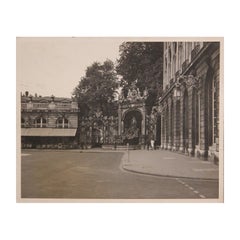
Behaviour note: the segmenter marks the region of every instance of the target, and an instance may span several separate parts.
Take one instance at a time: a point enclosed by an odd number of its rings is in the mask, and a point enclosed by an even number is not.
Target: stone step
[[[129,145],[128,147],[125,145],[119,145],[118,144],[117,149],[126,150],[128,149],[131,150],[141,149],[141,146],[139,145]]]
[[[127,145],[117,145],[116,148],[118,150],[132,150],[141,149],[141,146],[139,145],[129,145],[127,148]],[[102,145],[102,149],[106,149],[113,150],[115,149],[115,146],[113,145]]]

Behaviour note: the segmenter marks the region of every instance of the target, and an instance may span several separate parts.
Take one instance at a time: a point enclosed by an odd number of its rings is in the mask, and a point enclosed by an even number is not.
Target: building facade
[[[220,70],[220,42],[164,42],[164,59],[163,94],[159,102],[161,118],[161,148],[184,153],[193,156],[212,159],[218,162],[219,154],[219,104],[220,82],[219,72]]]
[[[21,143],[22,148],[73,148],[77,146],[78,142],[77,132],[78,124],[78,107],[77,103],[73,100],[68,98],[44,97],[39,96],[35,95],[34,97],[27,92],[21,96]]]
[[[156,147],[206,159],[212,159],[217,162],[219,157],[219,132],[220,78],[220,42],[164,42],[163,71],[163,91],[158,103],[153,107],[150,115],[146,110],[146,100],[148,96],[147,88],[141,93],[136,86],[136,81],[129,87],[127,97],[120,93],[116,103],[118,107],[114,116],[104,116],[100,109],[90,116],[86,117],[80,117],[80,110],[76,101],[66,98],[31,96],[26,92],[21,98],[21,126],[22,148],[72,148],[113,147],[130,145],[145,149],[153,139]]]

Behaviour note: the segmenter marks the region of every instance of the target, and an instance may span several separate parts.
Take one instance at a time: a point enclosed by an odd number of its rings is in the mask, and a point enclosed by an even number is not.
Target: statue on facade
[[[131,128],[135,129],[137,124],[136,118],[133,116],[132,120],[131,118],[131,123],[130,128]]]
[[[135,117],[133,116],[130,122],[130,126],[125,130],[124,136],[125,142],[127,142],[131,144],[135,144],[138,143],[139,137],[139,130],[137,126],[137,121]]]

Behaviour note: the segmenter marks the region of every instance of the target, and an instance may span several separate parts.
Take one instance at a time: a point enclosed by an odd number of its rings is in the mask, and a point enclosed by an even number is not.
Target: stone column
[[[192,126],[193,128],[193,108],[192,103],[193,103],[192,99],[193,93],[193,87],[192,85],[188,87],[188,153],[189,155],[193,155],[193,138],[192,140],[193,136],[192,131],[193,131]]]
[[[172,113],[172,101],[171,97],[169,97],[168,102],[168,147],[167,145],[168,150],[171,150],[172,148],[173,143],[172,142],[172,133],[173,129],[172,126],[173,128],[172,123],[172,116],[173,118]]]
[[[165,139],[164,133],[165,133],[164,129],[165,127],[164,118],[165,120],[164,111],[165,110],[162,110],[161,117],[161,149],[164,149]]]
[[[168,143],[167,139],[168,129],[168,123],[167,125],[168,119],[168,114],[167,110],[168,112],[167,106],[165,106],[164,111],[164,149],[167,149],[167,145]]]
[[[200,131],[201,133],[200,124],[200,104],[201,106],[200,101],[200,93],[199,90],[196,94],[197,102],[196,107],[197,105],[196,110],[196,124],[198,128],[198,129],[195,130],[198,132],[198,139],[196,139],[195,152],[195,156],[200,157]]]
[[[202,158],[207,158],[208,156],[207,141],[208,135],[207,126],[208,128],[207,109],[208,103],[206,94],[207,95],[208,94],[207,92],[206,85],[207,69],[201,74],[199,85],[199,100],[200,98],[199,107],[199,112],[200,110],[199,117],[199,130],[200,128],[199,135],[199,156]]]
[[[180,99],[180,110],[179,119],[180,117],[179,121],[180,125],[179,123],[180,131],[180,142],[179,151],[182,152],[184,151],[183,141],[184,143],[183,136],[183,119],[184,121],[183,116],[183,106],[184,102],[183,93]],[[185,91],[183,90],[185,89],[181,88],[182,93]]]
[[[173,101],[173,117],[172,115],[173,119],[173,137],[172,150],[175,151],[177,150],[177,109],[176,107],[177,101],[175,98]]]
[[[168,106],[166,106],[165,113],[165,149],[168,149],[169,137],[169,111]]]

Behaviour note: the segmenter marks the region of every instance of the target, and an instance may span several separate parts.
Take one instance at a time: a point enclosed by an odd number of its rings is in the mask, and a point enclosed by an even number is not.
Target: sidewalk
[[[197,158],[186,156],[181,154],[163,150],[136,150],[132,151],[129,151],[129,153],[126,153],[123,160],[123,168],[129,171],[148,174],[155,175],[177,177],[191,178],[206,179],[219,179],[219,167],[211,162],[202,160]]]

